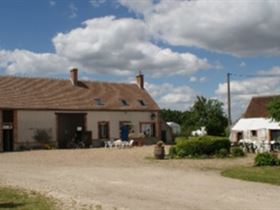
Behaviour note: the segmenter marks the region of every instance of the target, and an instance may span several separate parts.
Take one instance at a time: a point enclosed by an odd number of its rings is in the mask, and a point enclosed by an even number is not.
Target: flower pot
[[[164,159],[165,155],[165,149],[163,145],[162,146],[156,145],[155,144],[154,151],[154,157],[157,159]]]

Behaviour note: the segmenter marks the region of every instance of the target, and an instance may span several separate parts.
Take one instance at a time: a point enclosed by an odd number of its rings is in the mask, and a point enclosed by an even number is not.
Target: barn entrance
[[[13,151],[14,142],[13,135],[13,124],[14,114],[13,110],[4,110],[2,113],[2,124],[3,122],[2,129],[2,133],[3,147],[3,151],[6,152]]]
[[[13,130],[11,129],[5,129],[2,131],[3,135],[3,151],[6,152],[13,151]]]
[[[85,131],[86,114],[84,113],[57,113],[57,139],[59,148],[68,148],[68,146],[72,139],[80,132]]]

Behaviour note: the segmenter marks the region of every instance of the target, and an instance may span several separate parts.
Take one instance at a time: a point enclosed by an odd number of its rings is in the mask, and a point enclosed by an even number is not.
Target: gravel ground
[[[280,187],[265,184],[241,181],[223,177],[219,175],[219,169],[236,165],[252,165],[253,156],[238,159],[202,160],[164,160],[160,161],[152,160],[147,157],[152,156],[153,147],[144,147],[125,149],[101,149],[67,150],[38,151],[7,153],[0,153],[0,185],[9,185],[38,191],[61,200],[64,209],[105,209],[158,210],[228,210],[278,210],[280,205],[279,195]]]

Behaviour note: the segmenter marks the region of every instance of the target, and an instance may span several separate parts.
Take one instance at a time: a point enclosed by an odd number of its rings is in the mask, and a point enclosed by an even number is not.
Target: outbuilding
[[[274,121],[273,119],[269,118],[267,107],[268,103],[276,96],[263,96],[259,97],[253,97],[250,102],[246,110],[241,119],[238,120],[231,130],[231,140],[234,144],[242,140],[249,140],[258,142],[263,141],[269,141],[276,140],[280,139],[280,129],[279,122]]]

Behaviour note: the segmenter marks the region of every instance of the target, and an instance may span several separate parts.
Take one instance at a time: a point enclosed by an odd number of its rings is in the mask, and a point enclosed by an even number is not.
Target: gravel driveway
[[[0,153],[0,185],[12,185],[38,191],[57,198],[62,201],[65,209],[101,209],[162,210],[213,210],[278,210],[280,205],[280,187],[264,184],[241,181],[220,176],[218,170],[209,170],[240,164],[252,164],[252,158],[229,160],[171,160],[155,161],[145,157],[152,155],[153,147],[142,147],[129,149],[102,149],[68,150],[37,151],[10,153]]]

